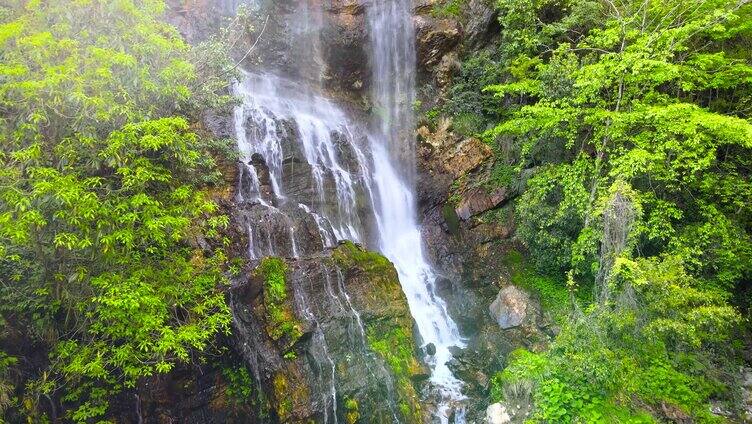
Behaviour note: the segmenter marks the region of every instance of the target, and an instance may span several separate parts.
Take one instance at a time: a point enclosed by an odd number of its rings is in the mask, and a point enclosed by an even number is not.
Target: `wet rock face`
[[[270,406],[279,422],[322,422],[336,414],[340,422],[346,422],[348,416],[368,417],[368,422],[392,422],[396,416],[399,422],[416,423],[423,421],[414,383],[427,375],[416,358],[412,319],[393,266],[385,258],[347,242],[333,249],[298,260],[287,260],[284,284],[284,299],[276,305],[269,305],[269,283],[259,271],[250,271],[250,278],[237,286],[231,293],[236,348],[254,373],[254,377],[268,397]],[[290,337],[269,331],[271,322],[277,314],[274,310],[284,310],[290,325],[278,325],[271,328],[292,328]],[[266,268],[263,261],[259,269]]]
[[[368,67],[368,59],[365,47],[368,42],[365,20],[365,6],[356,0],[334,0],[326,9],[326,19],[328,24],[322,32],[323,57],[326,64],[324,78],[328,89],[356,100],[365,93],[367,93],[370,79],[370,71]]]
[[[489,192],[484,189],[475,189],[471,190],[464,195],[455,209],[456,214],[463,220],[467,220],[471,217],[477,215],[495,208],[502,204],[508,197],[508,189],[505,187],[501,187]]]
[[[178,28],[185,39],[191,44],[195,44],[205,40],[211,34],[220,27],[223,18],[234,15],[236,4],[239,0],[166,0],[167,8],[165,16],[167,21]]]
[[[135,389],[124,391],[109,401],[108,422],[153,424],[174,423],[197,424],[238,424],[264,422],[250,406],[250,400],[236,391],[238,387],[231,388],[232,383],[227,377],[230,371],[240,369],[230,362],[240,363],[240,359],[228,354],[223,362],[205,364],[183,365],[179,366],[169,373],[143,379]]]
[[[470,48],[477,49],[484,47],[491,40],[500,33],[501,28],[498,22],[498,13],[493,6],[492,1],[486,0],[470,0],[468,4],[468,13],[466,14],[468,20],[464,27],[467,40],[467,44]]]

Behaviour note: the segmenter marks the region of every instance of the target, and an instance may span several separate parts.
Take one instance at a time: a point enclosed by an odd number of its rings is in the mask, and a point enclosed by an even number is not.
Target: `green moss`
[[[396,386],[400,396],[400,410],[404,418],[410,422],[420,422],[421,418],[420,407],[411,378],[421,372],[421,367],[414,354],[414,342],[411,330],[402,326],[388,331],[379,331],[373,328],[369,328],[368,335],[368,343],[370,348],[385,360],[394,374]]]
[[[262,259],[257,271],[264,279],[264,304],[267,316],[267,334],[275,341],[283,340],[289,349],[302,335],[301,325],[295,316],[287,297],[287,288],[286,279],[287,265],[282,259],[274,257]]]
[[[395,272],[393,266],[389,260],[379,253],[366,250],[355,244],[350,241],[345,241],[333,252],[333,258],[337,263],[345,268],[358,268],[364,271],[370,275],[391,275]]]
[[[274,378],[273,383],[275,398],[277,401],[277,408],[276,408],[278,416],[281,422],[286,422],[292,411],[293,404],[292,403],[292,399],[289,395],[289,382],[286,376],[279,372]]]
[[[527,264],[523,255],[516,250],[512,250],[504,257],[504,263],[510,271],[512,284],[540,297],[541,305],[544,310],[550,313],[554,320],[560,323],[565,320],[570,309],[570,293],[566,286],[566,281],[542,275],[536,272],[534,268]],[[585,294],[579,294],[576,298],[584,303]]]
[[[456,18],[460,17],[462,13],[462,9],[466,1],[467,0],[445,0],[434,6],[431,12],[434,17],[441,18]]]
[[[371,349],[385,359],[397,377],[409,377],[419,370],[420,368],[414,356],[413,349],[414,344],[411,332],[405,328],[396,328],[384,334],[377,334],[373,331],[368,333],[368,341]]]
[[[459,218],[456,212],[454,207],[450,203],[446,203],[442,208],[442,215],[449,228],[450,233],[454,236],[459,236],[460,223]]]
[[[409,308],[402,292],[397,273],[391,262],[380,254],[365,250],[349,241],[343,243],[336,248],[332,255],[334,262],[342,269],[346,269],[374,287],[361,300],[369,305],[370,310],[374,311],[381,319],[368,320],[366,326],[367,341],[371,350],[384,360],[394,376],[395,388],[398,402],[407,406],[400,422],[413,423],[423,422],[417,395],[411,379],[422,371],[421,365],[415,356],[415,344],[412,333],[412,321],[408,313]]]
[[[358,402],[355,399],[349,398],[345,400],[345,416],[347,424],[355,424],[360,417],[359,408]]]
[[[462,193],[465,186],[466,188],[468,178],[467,174],[463,174],[452,182],[451,186],[449,191],[450,195],[447,201],[448,205],[454,207],[458,206],[462,199]]]
[[[307,408],[311,401],[311,395],[310,388],[305,382],[305,378],[301,375],[296,367],[291,365],[286,368],[276,372],[272,381],[274,404],[277,415],[281,423],[291,422],[292,415],[297,411]]]

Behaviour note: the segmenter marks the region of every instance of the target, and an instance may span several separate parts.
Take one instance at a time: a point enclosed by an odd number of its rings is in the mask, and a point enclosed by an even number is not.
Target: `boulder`
[[[468,138],[463,140],[458,144],[449,152],[445,155],[447,160],[444,163],[445,168],[455,179],[475,169],[487,160],[493,153],[490,147],[477,138]]]
[[[474,137],[462,139],[450,130],[451,120],[441,120],[433,132],[426,126],[419,127],[416,132],[420,142],[428,151],[423,160],[430,161],[436,171],[448,174],[453,178],[458,178],[476,169],[493,155],[491,148],[479,139]]]
[[[258,272],[251,271],[247,280],[233,287],[229,296],[233,319],[233,343],[263,391],[280,422],[325,422],[327,414],[331,414],[332,390],[336,390],[337,402],[356,402],[359,413],[375,422],[390,422],[396,417],[403,423],[418,423],[424,421],[415,384],[428,378],[428,369],[419,362],[412,318],[394,266],[380,254],[367,251],[351,242],[344,242],[336,247],[296,259],[287,259],[282,301],[276,305],[283,313],[269,314],[265,282]],[[338,418],[344,421],[345,409],[338,409]]]
[[[532,312],[533,307],[530,305],[531,301],[528,294],[514,286],[510,285],[500,290],[496,298],[490,306],[489,310],[491,315],[502,329],[508,329],[520,326]]]
[[[500,403],[495,403],[487,407],[486,414],[486,422],[489,424],[506,424],[511,423],[511,417],[508,413],[505,406]]]

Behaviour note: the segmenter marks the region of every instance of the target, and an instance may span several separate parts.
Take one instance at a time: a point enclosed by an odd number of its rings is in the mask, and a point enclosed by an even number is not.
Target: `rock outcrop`
[[[393,416],[406,423],[417,423],[423,420],[416,387],[427,375],[416,356],[412,320],[393,265],[383,257],[348,242],[328,251],[298,260],[288,260],[284,268],[284,300],[279,306],[269,305],[269,277],[257,271],[251,274],[251,278],[237,286],[231,293],[236,348],[250,367],[276,418],[281,422],[323,422],[325,416],[337,415],[343,423],[354,408],[371,422],[391,422]],[[284,322],[275,322],[275,307],[283,311]]]

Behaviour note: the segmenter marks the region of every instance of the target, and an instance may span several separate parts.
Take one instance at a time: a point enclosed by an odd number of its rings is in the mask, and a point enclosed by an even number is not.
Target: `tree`
[[[221,104],[228,96],[196,87],[219,87],[217,80],[199,80],[195,65],[188,60],[192,53],[174,28],[159,20],[165,5],[158,0],[66,0],[58,1],[19,1],[4,9],[0,29],[0,209],[0,309],[8,324],[28,333],[33,343],[42,343],[50,349],[49,369],[41,371],[28,395],[61,397],[72,408],[68,417],[80,423],[106,413],[107,395],[135,384],[142,377],[165,372],[211,345],[217,333],[228,330],[230,317],[222,291],[226,259],[219,230],[228,223],[205,191],[207,181],[218,174],[210,151],[216,143],[198,136],[189,122],[198,107]],[[225,81],[229,74],[213,76]]]
[[[517,204],[520,237],[543,272],[570,275],[570,287],[593,287],[593,306],[575,314],[543,362],[526,361],[537,365],[536,378],[527,378],[541,384],[535,394],[540,420],[589,420],[578,393],[599,399],[596,412],[610,411],[611,420],[623,420],[623,414],[605,404],[647,409],[656,416],[651,399],[671,404],[697,419],[710,419],[703,404],[711,396],[719,396],[718,388],[690,390],[696,378],[720,383],[724,361],[732,352],[722,347],[739,321],[738,312],[727,303],[732,293],[741,293],[752,275],[752,185],[748,179],[752,168],[752,123],[748,120],[752,98],[752,60],[748,48],[752,35],[751,6],[746,2],[722,0],[692,1],[547,1],[536,3],[501,0],[502,54],[507,71],[506,81],[485,90],[514,104],[487,137],[494,142],[508,144],[502,151],[516,151],[518,168],[535,170]],[[649,393],[630,390],[650,372],[660,373],[666,384]],[[533,369],[522,360],[514,362],[506,378],[526,374],[514,368]],[[690,389],[682,398],[669,394],[671,385]],[[566,367],[582,371],[579,377],[566,373]],[[711,330],[695,328],[707,324]]]

